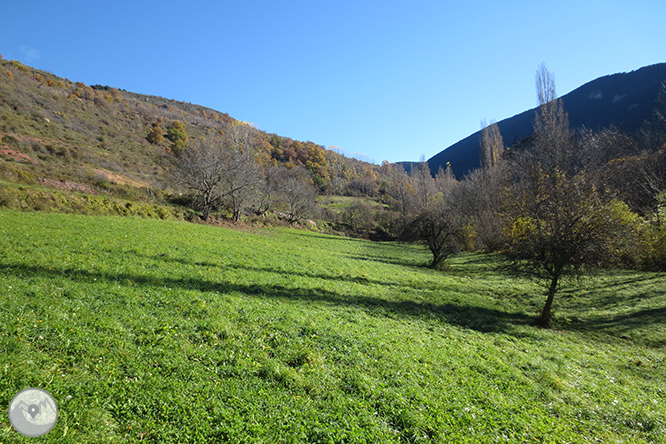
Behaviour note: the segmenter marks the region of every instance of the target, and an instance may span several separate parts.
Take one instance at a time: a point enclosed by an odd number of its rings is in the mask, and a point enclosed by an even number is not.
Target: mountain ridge
[[[638,131],[643,123],[651,118],[658,103],[659,92],[666,79],[666,63],[657,63],[628,72],[611,74],[597,78],[586,83],[561,97],[565,110],[568,114],[571,128],[596,130],[613,126],[619,130],[632,134]],[[471,171],[480,167],[479,149],[481,129],[439,152],[427,160],[432,176],[436,174],[440,167],[446,168],[447,163],[451,163],[452,169],[457,178],[461,179]],[[506,146],[511,147],[520,139],[529,136],[533,132],[532,123],[536,107],[497,122]],[[397,162],[408,170],[418,162]]]

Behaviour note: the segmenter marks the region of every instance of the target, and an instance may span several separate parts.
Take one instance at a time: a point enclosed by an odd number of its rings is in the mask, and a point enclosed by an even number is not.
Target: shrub
[[[0,186],[0,207],[4,207],[7,208],[12,209],[17,207],[18,199],[18,192],[13,188]]]
[[[161,126],[161,122],[157,121],[152,127],[149,131],[147,137],[146,135],[146,140],[152,144],[163,144],[165,139],[164,138],[164,132]]]
[[[30,184],[34,184],[35,182],[34,177],[29,173],[23,170],[19,169],[14,172],[18,181],[23,183]]]

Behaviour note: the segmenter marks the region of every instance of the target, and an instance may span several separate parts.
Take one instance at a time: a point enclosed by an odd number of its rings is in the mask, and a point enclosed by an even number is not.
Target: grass
[[[528,325],[543,303],[541,290],[529,282],[508,278],[494,270],[492,257],[468,254],[453,257],[446,272],[426,270],[427,253],[420,248],[342,238],[288,229],[268,229],[244,232],[167,220],[0,211],[0,410],[6,419],[8,403],[16,392],[30,386],[46,388],[59,402],[60,420],[42,442],[350,442],[359,443],[392,442],[663,442],[666,431],[665,345],[666,275],[629,272],[603,274],[576,287],[565,287],[555,302],[556,330],[540,330]],[[13,431],[5,419],[0,430],[1,442],[30,442]]]

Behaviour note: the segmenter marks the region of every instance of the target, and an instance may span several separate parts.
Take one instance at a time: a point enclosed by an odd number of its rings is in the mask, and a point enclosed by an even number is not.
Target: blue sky
[[[534,73],[542,59],[554,73],[558,94],[564,94],[597,77],[666,61],[666,4],[663,0],[605,1],[441,1],[290,0],[167,1],[116,0],[105,4],[87,1],[22,0],[4,3],[0,17],[0,55],[79,82],[98,84],[200,104],[253,123],[266,132],[329,146],[339,146],[349,156],[363,156],[376,162],[426,159],[479,129],[481,119],[502,120],[535,106]]]

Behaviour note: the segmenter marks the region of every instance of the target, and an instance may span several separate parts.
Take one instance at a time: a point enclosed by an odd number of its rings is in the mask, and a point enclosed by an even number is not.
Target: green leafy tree
[[[184,150],[188,142],[189,138],[186,132],[185,126],[182,122],[174,120],[167,131],[167,137],[172,143],[170,148],[172,152],[176,155],[180,155]]]

